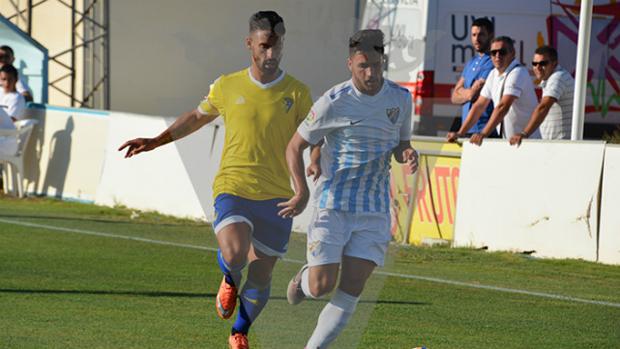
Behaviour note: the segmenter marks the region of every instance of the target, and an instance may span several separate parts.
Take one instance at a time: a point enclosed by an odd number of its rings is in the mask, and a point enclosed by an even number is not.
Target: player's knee
[[[366,282],[366,278],[360,276],[356,276],[352,276],[342,277],[340,281],[339,288],[345,292],[352,295],[358,296],[362,291],[364,287]]]
[[[310,283],[309,288],[310,293],[313,298],[319,298],[331,292],[335,287],[336,281],[326,278],[316,281],[318,282]]]
[[[229,266],[239,266],[247,264],[247,248],[244,252],[244,249],[237,246],[231,246],[224,248],[220,248],[223,257],[226,262]]]

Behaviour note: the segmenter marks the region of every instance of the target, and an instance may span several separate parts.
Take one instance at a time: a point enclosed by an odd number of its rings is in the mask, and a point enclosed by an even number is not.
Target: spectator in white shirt
[[[533,131],[540,127],[540,132],[543,139],[570,139],[571,134],[574,90],[575,86],[575,81],[569,72],[560,66],[558,63],[557,51],[552,47],[546,46],[540,46],[535,52],[532,63],[534,73],[537,79],[541,81],[540,85],[542,88],[542,99],[532,114],[528,123],[523,132],[513,135],[510,140],[510,144],[515,145],[519,145],[523,138],[528,138]]]
[[[6,65],[12,65],[15,59],[14,52],[10,46],[4,45],[0,47],[0,68]],[[18,93],[24,96],[26,102],[32,102],[33,100],[32,93],[29,87],[24,80],[20,78],[16,84],[16,89]],[[0,90],[0,97],[4,92]]]
[[[510,139],[515,134],[522,132],[538,102],[534,90],[534,86],[527,69],[520,64],[515,58],[514,42],[510,37],[502,36],[492,39],[490,53],[495,68],[488,77],[478,99],[472,107],[468,116],[474,124],[492,100],[495,106],[489,121],[481,132],[471,136],[470,142],[479,145],[493,130],[497,128],[501,136],[506,139]],[[540,138],[540,133],[536,129],[529,138]]]
[[[11,156],[15,154],[17,150],[17,141],[15,137],[6,137],[0,135],[0,156]],[[0,129],[15,130],[16,128],[12,121],[10,117],[3,108],[0,108]]]
[[[0,89],[3,93],[0,96],[0,107],[13,121],[17,121],[23,119],[25,110],[25,100],[23,96],[16,91],[16,84],[18,80],[18,72],[16,68],[11,65],[5,65],[0,68]]]

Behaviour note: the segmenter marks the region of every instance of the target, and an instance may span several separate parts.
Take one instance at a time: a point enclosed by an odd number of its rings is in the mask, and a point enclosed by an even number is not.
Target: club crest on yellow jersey
[[[286,112],[288,113],[291,108],[292,107],[294,102],[292,98],[288,97],[285,97],[283,100],[283,101],[285,108]]]

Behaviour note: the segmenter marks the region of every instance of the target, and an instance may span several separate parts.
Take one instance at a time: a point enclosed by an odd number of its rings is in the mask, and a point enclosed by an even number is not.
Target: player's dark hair
[[[14,57],[14,53],[13,49],[9,46],[7,45],[2,45],[1,47],[0,45],[0,50],[2,50],[10,54],[11,57]]]
[[[18,71],[14,66],[9,64],[4,64],[1,69],[0,67],[0,72],[3,72],[11,77],[16,81],[18,80],[18,75],[19,77]]]
[[[472,24],[472,27],[476,26],[477,27],[486,29],[487,33],[491,34],[494,33],[494,25],[492,21],[491,21],[486,17],[482,17],[474,20]]]
[[[558,57],[557,50],[554,48],[550,46],[545,45],[540,47],[539,47],[535,50],[535,54],[543,55],[547,55],[551,61],[556,62]]]
[[[501,36],[494,38],[491,42],[491,44],[497,42],[501,42],[505,44],[508,48],[510,52],[515,52],[514,45],[514,40],[511,38],[507,36]]]
[[[259,11],[252,15],[249,20],[249,32],[251,33],[257,30],[268,30],[278,35],[279,36],[283,36],[285,33],[285,28],[283,19],[277,12],[268,10],[270,11]]]
[[[349,39],[349,55],[351,56],[358,52],[374,52],[382,54],[384,53],[384,35],[382,31],[377,29],[365,29],[357,32]]]

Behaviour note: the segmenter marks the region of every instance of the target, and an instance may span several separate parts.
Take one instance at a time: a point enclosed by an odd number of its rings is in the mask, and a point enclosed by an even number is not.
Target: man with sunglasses
[[[506,36],[501,36],[492,40],[490,54],[495,68],[489,75],[481,91],[480,96],[471,109],[465,123],[461,128],[469,127],[479,119],[482,113],[492,100],[495,106],[489,121],[481,132],[473,134],[469,141],[478,145],[496,129],[504,139],[509,139],[514,135],[523,131],[531,115],[537,104],[537,98],[535,94],[534,87],[528,71],[515,57],[514,40]],[[534,130],[529,136],[533,138],[540,138],[539,130]]]
[[[570,139],[572,122],[573,100],[575,81],[568,71],[561,67],[558,63],[557,52],[553,47],[546,46],[542,46],[536,49],[532,63],[534,73],[537,79],[541,81],[540,85],[543,91],[541,101],[534,110],[527,125],[523,131],[510,137],[510,145],[520,145],[523,138],[527,138],[532,132],[540,127],[540,132],[543,139]]]
[[[462,105],[462,125],[465,124],[470,109],[478,97],[487,77],[494,67],[489,54],[490,43],[494,35],[494,25],[487,17],[474,20],[472,24],[470,38],[473,46],[477,54],[472,59],[467,62],[451,96],[451,103]],[[482,131],[488,121],[493,110],[493,104],[489,103],[488,107],[484,110],[477,122],[467,129],[462,128],[457,132],[449,132],[446,138],[448,142],[455,142],[458,137],[469,137],[474,133]],[[491,136],[498,137],[496,133]]]

